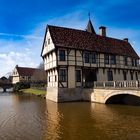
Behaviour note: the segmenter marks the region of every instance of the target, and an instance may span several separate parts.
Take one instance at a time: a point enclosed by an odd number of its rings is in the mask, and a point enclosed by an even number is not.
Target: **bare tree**
[[[44,63],[42,61],[37,68],[44,70]]]

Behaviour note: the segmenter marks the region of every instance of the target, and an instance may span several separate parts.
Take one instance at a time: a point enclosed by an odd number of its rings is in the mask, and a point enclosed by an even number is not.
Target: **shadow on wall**
[[[107,100],[105,104],[120,104],[131,105],[135,105],[140,106],[140,97],[133,95],[126,94],[122,94],[120,95],[116,95],[111,97]]]

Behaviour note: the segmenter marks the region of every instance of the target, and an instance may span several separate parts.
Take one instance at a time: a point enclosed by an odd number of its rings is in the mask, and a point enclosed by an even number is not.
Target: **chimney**
[[[106,36],[106,27],[102,26],[100,28],[99,26],[100,35],[102,36]]]
[[[127,42],[128,42],[128,38],[124,38],[123,40]]]

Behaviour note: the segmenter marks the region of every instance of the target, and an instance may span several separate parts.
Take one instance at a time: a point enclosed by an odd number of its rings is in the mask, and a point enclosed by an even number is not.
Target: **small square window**
[[[81,82],[81,70],[76,70],[76,82]]]
[[[48,46],[50,43],[50,37],[48,40]]]
[[[66,69],[60,69],[59,72],[59,78],[60,82],[66,82],[67,77],[66,73]]]

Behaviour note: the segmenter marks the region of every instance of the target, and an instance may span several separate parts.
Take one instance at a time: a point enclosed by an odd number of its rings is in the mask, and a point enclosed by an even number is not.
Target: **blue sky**
[[[113,37],[121,39],[128,37],[130,42],[140,56],[140,12],[139,8],[140,2],[139,0],[132,1],[132,0],[86,0],[87,1],[81,0],[48,0],[25,0],[21,1],[17,0],[0,0],[0,77],[12,71],[16,64],[22,66],[37,67],[42,60],[40,56],[46,24],[69,27],[80,29],[85,29],[86,25],[88,21],[88,12],[90,11],[91,15],[91,19],[93,23],[96,33],[99,33],[98,28],[102,25],[107,27],[107,36]]]

